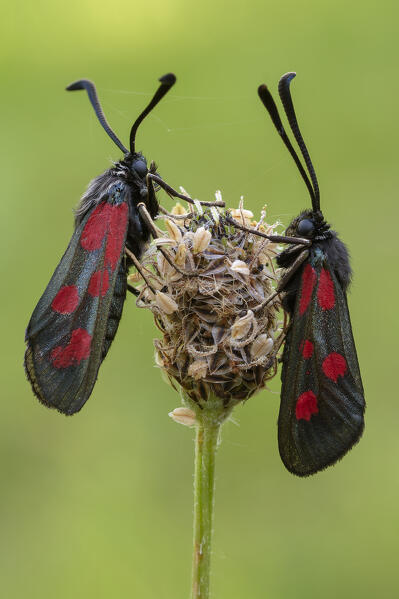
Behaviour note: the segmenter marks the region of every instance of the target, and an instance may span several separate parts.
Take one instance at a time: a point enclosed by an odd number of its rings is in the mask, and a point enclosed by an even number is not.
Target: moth
[[[128,288],[135,293],[127,284],[128,267],[139,258],[151,233],[151,219],[155,217],[159,209],[152,183],[157,183],[172,191],[156,174],[156,167],[153,162],[148,168],[146,158],[134,148],[137,130],[142,121],[177,81],[173,73],[160,77],[161,84],[150,102],[131,127],[129,151],[122,143],[108,124],[101,107],[94,84],[88,80],[80,80],[68,86],[67,90],[86,90],[97,117],[106,132],[123,153],[124,157],[90,183],[75,213],[75,228],[69,244],[48,285],[34,310],[26,331],[25,371],[35,394],[42,403],[70,416],[80,410],[90,396],[97,377],[99,368],[109,349],[117,330]]]
[[[320,207],[320,195],[318,182],[312,162],[298,125],[290,91],[290,84],[296,73],[291,72],[280,78],[278,90],[290,127],[302,154],[308,173],[304,168],[285,131],[275,103],[266,85],[258,87],[258,93],[275,127],[294,160],[309,192],[312,208],[302,211],[290,224],[286,231],[286,241],[293,244],[277,256],[277,263],[284,271],[276,293],[281,293],[283,306],[290,318],[282,358],[282,378],[281,401],[278,422],[278,440],[281,459],[289,471],[298,476],[309,476],[340,460],[361,437],[364,427],[365,400],[346,297],[352,274],[347,248],[325,220]]]

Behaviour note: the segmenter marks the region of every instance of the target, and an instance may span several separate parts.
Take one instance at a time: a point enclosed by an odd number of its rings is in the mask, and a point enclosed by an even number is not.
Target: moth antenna
[[[262,102],[266,108],[277,131],[286,147],[289,151],[307,187],[311,197],[312,205],[315,203],[315,196],[313,187],[305,170],[299,158],[286,133],[281,120],[277,107],[269,90],[265,84],[261,84],[258,89],[258,94]]]
[[[98,98],[96,87],[92,81],[85,79],[83,79],[72,83],[65,89],[68,91],[72,91],[85,89],[86,90],[90,101],[94,109],[96,115],[100,123],[108,135],[121,150],[125,154],[129,153],[126,147],[122,143],[111,128],[106,119]]]
[[[290,92],[290,84],[292,80],[297,74],[294,72],[289,72],[282,76],[279,82],[278,89],[281,100],[288,120],[292,131],[300,149],[309,173],[314,189],[314,200],[312,200],[312,204],[314,212],[320,211],[320,192],[317,177],[308,151],[299,128]]]
[[[159,102],[163,97],[171,88],[176,82],[176,78],[174,74],[168,73],[160,78],[159,80],[161,84],[154,95],[152,99],[148,105],[138,117],[134,123],[131,130],[130,135],[130,152],[133,156],[135,152],[135,139],[138,128],[144,119],[152,110]]]

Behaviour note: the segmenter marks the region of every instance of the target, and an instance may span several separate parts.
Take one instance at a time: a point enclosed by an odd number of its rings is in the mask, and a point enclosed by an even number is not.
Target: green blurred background
[[[189,597],[191,556],[193,431],[173,423],[167,415],[180,401],[154,368],[152,339],[155,333],[150,314],[137,309],[129,297],[118,334],[87,406],[71,419],[46,409],[35,400],[22,370],[24,328],[72,234],[72,210],[90,179],[107,168],[120,154],[98,124],[84,94],[65,94],[64,87],[81,76],[96,81],[108,119],[126,144],[131,123],[155,90],[156,78],[169,70],[177,73],[178,84],[140,129],[138,146],[173,186],[181,185],[201,199],[210,199],[219,187],[229,205],[237,205],[241,194],[255,213],[267,202],[270,219],[287,220],[309,203],[306,189],[256,94],[258,83],[267,82],[275,91],[279,76],[291,69],[299,73],[292,87],[298,116],[320,179],[324,212],[351,248],[355,278],[349,300],[368,404],[366,432],[360,444],[337,466],[304,481],[288,474],[279,459],[276,434],[280,379],[234,413],[239,426],[227,423],[218,457],[213,587],[215,599],[393,597],[399,594],[397,573],[399,506],[397,360],[397,116],[398,10],[396,2],[299,1],[189,2],[182,0],[127,2],[25,0],[2,7],[1,44],[2,185],[1,218],[2,407],[0,425],[1,492],[0,557],[0,593],[9,599],[156,597],[180,599]]]

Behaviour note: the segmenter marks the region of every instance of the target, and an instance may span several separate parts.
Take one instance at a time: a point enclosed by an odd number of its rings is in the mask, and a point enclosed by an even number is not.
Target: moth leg
[[[276,341],[276,345],[278,346],[278,350],[279,350],[286,338],[288,329],[288,314],[284,309],[284,316],[283,329]],[[281,354],[278,359],[278,363],[282,363],[283,359],[282,354]]]
[[[169,213],[165,208],[160,205],[159,206],[159,211],[166,216],[170,217],[177,220],[183,220],[192,219],[195,215],[193,212],[177,215]]]
[[[269,235],[255,229],[241,225],[235,220],[226,214],[224,218],[227,222],[235,227],[248,233],[256,235],[277,243],[283,243],[295,245],[311,246],[311,241],[307,239],[303,238],[287,236],[275,235]]]
[[[137,259],[135,255],[127,248],[125,246],[125,252],[129,258],[133,261],[134,265],[147,285],[151,292],[155,295],[155,290],[150,283],[144,274],[143,270],[140,263]],[[132,288],[129,284],[128,286],[128,290],[132,292],[135,296],[137,290],[133,291],[131,290],[135,288]]]
[[[147,177],[147,186],[148,200],[150,209],[150,213],[156,214],[158,211],[165,215],[174,218],[172,219],[184,220],[192,218],[196,215],[192,212],[181,215],[173,215],[167,211],[164,207],[160,205],[156,198],[155,191],[152,178]],[[155,210],[151,210],[151,208],[155,208]]]
[[[287,313],[288,312],[284,311],[284,315],[283,326],[282,330],[280,334],[277,338],[274,345],[275,350],[275,354],[277,354],[280,348],[285,340],[287,332],[288,324],[288,318]]]
[[[284,255],[289,257],[293,256],[297,253],[301,252],[304,250],[304,246],[297,244],[299,245],[292,246],[284,250]]]
[[[147,175],[147,183],[149,179],[155,182],[171,197],[175,197],[183,200],[194,205],[195,203],[193,199],[187,196],[178,192],[166,183],[158,176],[149,172]],[[200,205],[208,206],[225,207],[225,202],[219,200],[214,201],[216,202],[210,202],[200,201]]]
[[[140,292],[133,286],[129,284],[127,284],[127,290],[131,293],[137,297],[140,295]]]
[[[150,231],[154,239],[156,239],[159,237],[158,232],[153,220],[150,215],[144,203],[140,202],[137,206],[137,208],[141,217]],[[161,252],[165,259],[176,271],[185,276],[192,277],[198,276],[201,273],[199,272],[186,271],[179,268],[173,261],[167,251],[163,247],[158,247],[159,251]]]
[[[277,288],[279,292],[283,291],[286,286],[296,272],[303,263],[309,256],[309,250],[305,249],[299,254],[289,269],[288,268],[281,278]]]
[[[309,250],[303,249],[297,257],[291,266],[284,274],[281,278],[279,283],[274,293],[270,295],[267,299],[260,303],[257,307],[252,310],[255,312],[257,312],[263,308],[277,297],[284,289],[293,276],[309,255]]]
[[[149,209],[151,214],[157,214],[159,208],[159,204],[157,199],[156,196],[152,178],[148,175],[146,179],[147,185],[147,198]],[[150,170],[152,166],[152,164],[151,163]]]

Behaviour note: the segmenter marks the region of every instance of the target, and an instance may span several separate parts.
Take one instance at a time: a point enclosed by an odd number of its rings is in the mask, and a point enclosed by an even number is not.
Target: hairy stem
[[[194,499],[194,537],[192,583],[192,599],[208,599],[210,595],[210,573],[213,518],[215,479],[215,464],[219,433],[222,419],[218,407],[218,401],[208,402],[206,408],[196,415],[198,422],[196,431],[195,454]]]

